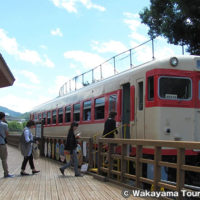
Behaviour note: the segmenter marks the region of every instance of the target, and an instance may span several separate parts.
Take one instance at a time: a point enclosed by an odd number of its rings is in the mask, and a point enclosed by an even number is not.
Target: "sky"
[[[150,5],[150,0],[141,0],[136,3],[132,0],[28,0],[7,0],[1,2],[0,11],[0,52],[7,64],[16,79],[13,86],[0,89],[0,105],[21,113],[28,112],[36,106],[52,99],[58,96],[60,88],[66,81],[99,65],[113,56],[136,46],[148,40],[148,27],[140,22],[139,12]],[[155,57],[157,58],[165,56],[181,54],[182,50],[180,46],[169,45],[164,38],[158,37],[155,41]],[[151,57],[151,45],[147,46],[139,53],[135,54],[134,60],[139,62]],[[109,66],[105,68],[107,74],[111,74]]]

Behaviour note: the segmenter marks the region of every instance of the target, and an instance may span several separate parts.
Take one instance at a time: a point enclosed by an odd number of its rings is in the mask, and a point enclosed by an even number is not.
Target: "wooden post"
[[[185,164],[185,150],[182,148],[178,148],[177,153],[177,168],[176,183],[176,189],[179,193],[179,195],[178,199],[183,199],[182,195],[181,190],[184,186],[185,180],[185,171],[181,169],[181,166]]]
[[[155,191],[159,191],[158,184],[159,180],[160,182],[161,174],[161,168],[158,163],[159,163],[160,160],[161,162],[161,147],[155,147],[154,158],[154,189]]]
[[[136,187],[139,188],[140,188],[140,180],[139,180],[142,175],[142,165],[139,160],[141,157],[142,159],[142,145],[137,145],[136,148]]]
[[[127,163],[126,159],[125,161],[124,158],[126,156],[127,150],[127,144],[123,144],[121,145],[122,151],[121,152],[122,156],[121,161],[121,182],[125,181],[124,180],[124,173],[126,173]]]
[[[113,168],[113,161],[111,157],[111,154],[113,154],[113,144],[109,143],[108,146],[108,177],[111,178],[111,171]]]
[[[102,150],[102,142],[99,141],[98,146],[99,146],[98,151],[98,174],[101,175],[102,159],[102,154],[101,156]]]
[[[89,155],[88,153],[89,157],[89,169],[92,168],[93,162],[93,150],[92,152],[93,148],[93,142],[92,138],[89,138],[89,151],[88,149],[89,153],[88,151]],[[96,151],[96,150],[95,149],[95,151]]]

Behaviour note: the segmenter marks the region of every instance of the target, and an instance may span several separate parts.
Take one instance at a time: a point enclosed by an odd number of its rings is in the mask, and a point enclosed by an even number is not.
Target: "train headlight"
[[[172,57],[171,59],[170,57],[170,64],[171,66],[176,67],[178,64],[178,59],[176,57]]]

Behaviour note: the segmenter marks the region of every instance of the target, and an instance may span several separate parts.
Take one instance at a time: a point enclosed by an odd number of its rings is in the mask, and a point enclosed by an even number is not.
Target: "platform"
[[[82,177],[74,177],[74,172],[70,169],[65,171],[66,176],[65,177],[60,174],[59,168],[62,164],[58,162],[45,158],[41,158],[34,161],[36,169],[42,171],[36,175],[25,176],[23,177],[19,175],[20,171],[21,165],[23,158],[17,148],[8,145],[8,165],[10,174],[14,174],[16,176],[13,178],[3,178],[3,171],[1,163],[0,166],[0,200],[25,200],[29,199],[34,200],[69,200],[67,199],[80,200],[100,200],[104,199],[107,200],[111,200],[126,199],[120,194],[124,188],[109,182],[102,182],[93,178],[93,177],[89,175],[85,175]],[[138,198],[131,196],[127,199],[141,200],[143,198]],[[31,173],[30,167],[28,163],[26,172]]]

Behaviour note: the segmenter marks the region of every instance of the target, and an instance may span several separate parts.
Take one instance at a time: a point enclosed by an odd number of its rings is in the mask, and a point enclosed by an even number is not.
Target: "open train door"
[[[125,138],[130,138],[130,83],[127,83],[122,85],[122,126],[123,124],[122,133],[122,137]]]
[[[136,106],[136,131],[137,137],[135,138],[140,139],[144,139],[145,137],[145,131],[144,127],[145,125],[144,116],[145,118],[144,111],[144,80],[142,79],[137,79],[137,85],[136,89],[137,91],[135,96],[137,105]]]

